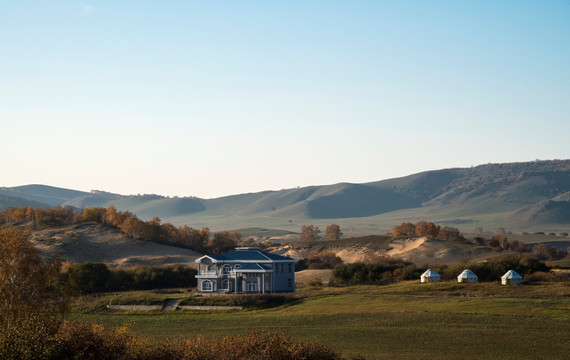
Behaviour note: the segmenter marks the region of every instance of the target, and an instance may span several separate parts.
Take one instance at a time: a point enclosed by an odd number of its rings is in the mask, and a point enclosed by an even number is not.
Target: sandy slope
[[[322,283],[327,283],[330,281],[332,274],[332,269],[306,269],[308,270],[303,270],[295,273],[295,283],[305,283],[310,280],[315,279],[320,279]]]
[[[363,261],[371,261],[375,258],[389,256],[413,262],[418,265],[439,263],[446,264],[452,264],[460,261],[483,260],[502,255],[488,247],[462,244],[423,237],[413,237],[388,240],[384,243],[375,241],[365,242],[356,240],[351,245],[351,239],[344,239],[342,243],[329,243],[325,241],[316,243],[295,243],[283,246],[274,251],[280,254],[298,259],[307,258],[310,254],[328,250],[334,251],[345,263]]]
[[[194,260],[201,256],[199,253],[189,250],[130,238],[113,228],[96,224],[87,224],[55,230],[45,230],[34,233],[33,240],[38,250],[47,255],[55,255],[64,261],[79,262],[105,263],[116,266],[151,265],[167,265],[178,264],[190,266],[195,266]]]

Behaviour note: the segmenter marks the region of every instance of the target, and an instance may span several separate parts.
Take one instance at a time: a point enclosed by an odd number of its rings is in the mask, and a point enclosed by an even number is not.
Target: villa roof
[[[273,265],[267,264],[252,263],[250,264],[245,264],[241,266],[237,269],[234,270],[237,272],[241,272],[245,271],[250,272],[269,272],[273,271],[272,266]]]
[[[258,248],[244,247],[239,247],[234,250],[223,254],[208,254],[196,260],[196,262],[201,263],[203,258],[209,258],[215,262],[295,262],[295,260],[291,258],[262,251]]]

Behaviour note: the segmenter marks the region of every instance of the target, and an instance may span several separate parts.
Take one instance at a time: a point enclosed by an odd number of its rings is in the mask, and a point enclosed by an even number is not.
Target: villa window
[[[222,269],[222,273],[225,275],[226,275],[230,274],[231,270],[231,266],[227,264],[223,265]]]
[[[208,280],[206,280],[202,282],[202,291],[212,291],[212,282]]]
[[[257,281],[246,281],[246,291],[249,292],[258,292],[258,285]]]
[[[292,271],[292,265],[290,262],[288,265],[288,272],[291,273]]]

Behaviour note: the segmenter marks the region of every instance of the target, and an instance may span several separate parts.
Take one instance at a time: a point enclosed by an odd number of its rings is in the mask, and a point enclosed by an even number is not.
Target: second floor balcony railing
[[[235,273],[232,269],[232,271],[219,271],[219,272],[215,270],[201,270],[200,273],[200,275],[224,275],[228,276],[235,275]]]

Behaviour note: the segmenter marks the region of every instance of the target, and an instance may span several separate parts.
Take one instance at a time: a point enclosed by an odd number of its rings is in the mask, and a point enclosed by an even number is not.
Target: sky
[[[87,191],[95,189],[124,194],[154,194],[211,198],[234,194],[343,182],[362,183],[414,174],[421,171],[495,163],[570,158],[570,1],[379,1],[67,1],[0,1],[0,186],[41,184]]]

